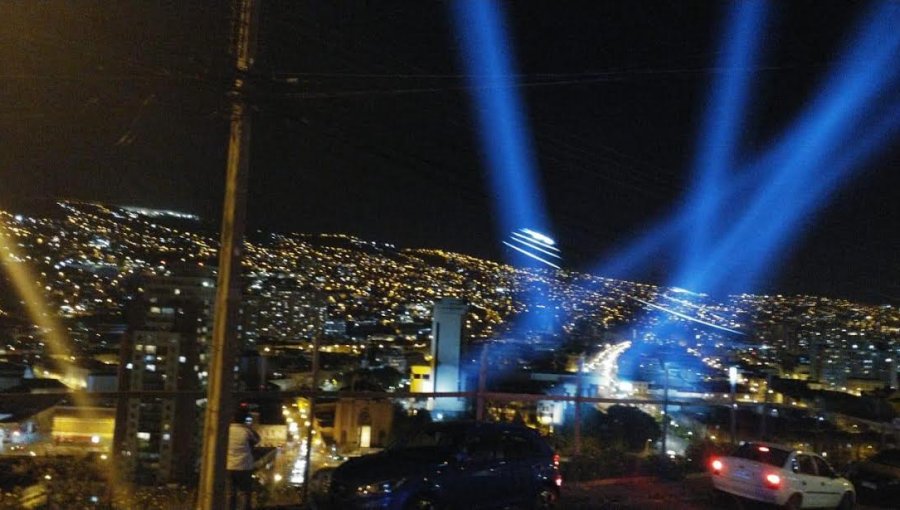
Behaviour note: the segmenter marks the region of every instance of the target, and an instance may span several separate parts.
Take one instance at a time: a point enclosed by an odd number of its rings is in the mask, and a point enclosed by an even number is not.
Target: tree
[[[402,439],[408,437],[432,422],[432,418],[429,411],[422,409],[418,410],[411,415],[399,405],[394,405],[394,416],[393,423],[387,445],[391,445]]]
[[[645,413],[636,407],[618,405],[614,405],[607,410],[607,420],[611,439],[618,441],[629,451],[639,451],[643,449],[648,439],[655,440],[659,438],[661,434],[659,425],[653,417]]]

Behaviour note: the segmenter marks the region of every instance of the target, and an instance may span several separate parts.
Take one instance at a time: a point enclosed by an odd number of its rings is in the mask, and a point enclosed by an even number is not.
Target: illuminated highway
[[[633,344],[629,341],[625,341],[614,345],[608,346],[599,352],[589,363],[585,364],[584,371],[597,373],[600,379],[599,388],[599,396],[604,397],[615,397],[621,390],[621,384],[618,380],[618,358]]]
[[[588,372],[595,373],[599,376],[598,396],[608,398],[634,398],[634,390],[630,383],[618,380],[618,362],[621,355],[632,346],[632,341],[625,341],[620,343],[608,346],[595,355],[593,359],[585,365],[584,370]],[[667,438],[667,454],[684,454],[687,447],[687,442],[676,434],[676,430],[679,426],[678,421],[672,417],[669,417],[671,425]],[[637,406],[654,416],[663,419],[661,406],[649,404]],[[601,404],[600,407],[607,407],[609,404]]]

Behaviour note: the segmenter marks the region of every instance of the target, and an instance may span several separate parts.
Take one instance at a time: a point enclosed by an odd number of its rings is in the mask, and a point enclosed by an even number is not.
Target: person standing
[[[252,453],[252,449],[260,440],[259,436],[251,427],[252,418],[248,412],[242,409],[235,414],[235,419],[229,428],[227,457],[226,468],[229,472],[230,486],[230,510],[236,510],[237,506],[238,493],[244,493],[244,510],[252,510],[252,479],[254,460]]]

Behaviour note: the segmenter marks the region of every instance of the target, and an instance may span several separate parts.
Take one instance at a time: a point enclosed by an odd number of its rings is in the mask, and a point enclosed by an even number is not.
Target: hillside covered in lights
[[[851,333],[893,342],[900,330],[900,314],[895,307],[867,305],[836,299],[808,296],[730,296],[720,301],[679,289],[611,279],[562,269],[521,268],[432,248],[403,248],[340,234],[283,234],[254,232],[245,246],[244,275],[248,282],[270,278],[286,280],[321,297],[330,320],[374,322],[388,331],[404,323],[429,321],[431,305],[438,297],[460,297],[472,304],[468,332],[474,340],[513,335],[585,335],[599,338],[605,331],[630,330],[664,321],[681,324],[680,333],[686,336],[696,327],[751,344],[778,343],[779,337],[772,332],[788,324],[794,336]],[[70,325],[86,320],[108,320],[121,315],[144,278],[198,268],[215,273],[217,243],[216,230],[195,217],[176,212],[61,201],[42,214],[21,214],[14,211],[0,211],[0,232],[6,240],[2,247],[7,264],[26,264],[34,271],[47,305]],[[29,322],[17,295],[5,276],[0,281],[0,320],[25,324]],[[538,330],[516,330],[517,319],[533,312],[518,295],[541,295],[542,316],[549,317]]]

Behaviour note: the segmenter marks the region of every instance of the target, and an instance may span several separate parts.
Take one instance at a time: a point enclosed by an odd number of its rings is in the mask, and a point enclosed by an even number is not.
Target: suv
[[[318,480],[312,488],[319,508],[346,509],[393,509],[397,510],[443,508],[502,508],[545,509],[556,508],[562,481],[558,465],[558,457],[536,432],[522,426],[507,424],[464,422],[432,423],[382,452],[351,459],[330,472],[330,481]]]

